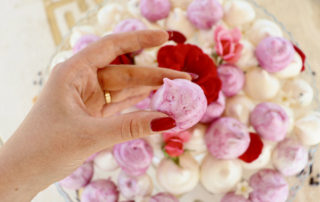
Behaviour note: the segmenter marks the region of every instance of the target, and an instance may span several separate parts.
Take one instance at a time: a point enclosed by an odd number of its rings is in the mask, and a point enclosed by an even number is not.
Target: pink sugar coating
[[[283,140],[285,138],[289,125],[289,119],[284,109],[280,106],[276,104],[268,102],[264,102],[257,105],[251,113],[250,116],[250,122],[251,124],[259,135],[263,138],[270,141],[275,141],[275,142]]]
[[[152,98],[151,103],[151,109],[164,113],[175,119],[177,126],[166,132],[179,132],[184,131],[190,128],[198,123],[201,119],[205,112],[207,108],[207,100],[201,87],[196,84],[191,82],[187,80],[181,79],[170,80],[165,78],[163,86],[159,88]]]
[[[213,122],[208,129],[205,135],[205,141],[208,149],[210,153],[214,156],[219,159],[234,159],[240,156],[246,151],[248,147],[250,142],[250,138],[248,130],[246,126],[237,120],[232,118],[227,117],[223,117]]]
[[[225,95],[229,97],[233,96],[237,94],[241,91],[243,87],[245,82],[245,78],[244,74],[241,69],[233,65],[227,64],[223,64],[218,67],[218,73],[220,78],[222,82],[222,91],[224,94]]]
[[[95,35],[89,34],[90,35],[85,35],[80,38],[76,43],[73,48],[73,53],[75,54],[79,52],[85,48],[90,44],[100,39],[100,37]]]
[[[150,21],[153,22],[166,18],[169,14],[171,9],[171,4],[170,0],[141,0],[140,3],[140,9],[142,16],[143,16]]]
[[[187,16],[189,20],[193,25],[199,29],[202,29],[207,30],[212,28],[212,26],[222,19],[223,15],[223,9],[221,5],[218,0],[194,0],[189,6],[187,10]]]
[[[114,33],[118,33],[134,31],[143,30],[147,29],[147,26],[141,21],[137,19],[126,19],[117,24],[113,31]]]
[[[81,196],[81,202],[118,202],[119,196],[119,191],[118,191],[116,186],[111,180],[107,180],[101,179],[102,180],[97,180],[92,182],[88,185],[85,188]]]
[[[293,60],[295,51],[293,46],[291,42],[283,38],[279,37],[268,37],[261,41],[257,47],[255,53],[261,67],[267,71],[272,73],[281,71],[282,70],[286,68]]]
[[[86,163],[85,163],[78,168],[70,175],[59,182],[60,185],[65,188],[73,190],[79,189],[87,185],[91,180],[93,176],[94,169],[93,164],[92,162],[88,162]]]
[[[119,144],[115,145],[113,149],[113,154],[116,161],[122,169],[122,170],[128,174],[133,176],[137,176],[141,175],[145,173],[149,167],[152,161],[153,155],[153,150],[146,140],[142,139],[138,139],[134,140]]]
[[[149,202],[179,202],[179,201],[174,195],[167,193],[162,192],[160,193],[159,193],[155,195],[150,198]]]
[[[288,184],[283,176],[277,171],[270,169],[263,169],[252,175],[249,181],[250,186],[253,190],[254,191],[250,193],[250,198],[249,196],[250,201],[255,202],[284,202],[287,200],[289,193],[289,188]]]
[[[207,107],[207,109],[204,115],[201,119],[201,122],[204,123],[209,123],[218,118],[222,115],[225,109],[226,103],[226,99],[222,92],[220,92],[219,95],[218,100],[217,100],[214,102],[210,103]]]
[[[249,200],[244,197],[240,195],[236,195],[234,192],[230,192],[225,195],[224,196],[220,202],[250,202]]]
[[[307,164],[308,160],[308,150],[302,145],[298,142],[292,139],[286,138],[286,139],[280,142],[275,149],[273,153],[273,159],[274,165],[279,172],[286,176],[291,176],[297,174],[302,170],[304,169]]]

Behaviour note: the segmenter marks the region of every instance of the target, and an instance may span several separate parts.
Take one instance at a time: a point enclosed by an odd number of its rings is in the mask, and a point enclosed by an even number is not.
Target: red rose
[[[250,133],[250,143],[248,148],[245,153],[240,156],[239,159],[243,160],[245,162],[250,163],[257,159],[260,155],[262,152],[263,147],[263,143],[259,135],[255,133]]]
[[[172,157],[177,157],[184,153],[183,144],[183,142],[181,138],[177,137],[171,137],[170,140],[169,138],[165,144],[164,149],[167,154]]]
[[[305,66],[306,56],[302,50],[297,46],[294,44],[293,45],[295,50],[300,56],[302,60],[302,66],[301,71],[302,73],[305,69]]]
[[[240,42],[241,37],[241,33],[239,29],[236,28],[230,31],[226,29],[221,26],[220,26],[218,27],[217,27],[214,34],[214,38],[216,43],[215,49],[218,55],[225,61],[229,63],[236,63],[239,59],[241,57],[241,53],[243,48],[243,46]]]
[[[206,96],[209,104],[210,103],[216,100],[221,89],[221,82],[219,78],[217,73],[216,66],[212,59],[207,55],[198,47],[194,45],[188,44],[179,44],[175,45],[169,45],[163,47],[159,50],[157,58],[159,67],[168,68],[176,70],[181,71],[197,74],[199,77],[192,81],[200,86],[203,90]]]
[[[181,139],[184,143],[189,141],[191,137],[191,133],[188,131],[182,131],[184,132],[176,133],[163,133],[163,136],[164,142],[167,142],[170,138],[175,137],[177,137]]]
[[[132,54],[124,54],[119,56],[114,60],[109,64],[121,65],[119,64],[134,64],[134,60],[131,55]]]
[[[185,43],[186,39],[187,40],[186,38],[181,32],[170,30],[171,31],[167,31],[169,35],[169,41],[173,41],[177,43]]]

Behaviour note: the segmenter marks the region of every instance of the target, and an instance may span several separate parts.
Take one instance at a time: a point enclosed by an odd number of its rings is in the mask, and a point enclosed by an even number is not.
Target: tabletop
[[[0,116],[0,136],[5,142],[21,122],[32,106],[32,100],[38,93],[43,83],[42,77],[43,72],[54,52],[56,47],[72,25],[90,9],[103,0],[10,0],[12,1],[1,1],[0,14],[0,79],[1,83],[0,88],[1,95]],[[320,60],[318,56],[320,49],[320,41],[316,39],[320,34],[320,0],[255,0],[260,4],[265,7],[279,19],[292,33],[294,37],[308,57],[308,61],[315,72],[320,75]],[[314,181],[318,180],[317,175],[320,171],[320,152],[318,152],[311,176],[305,183],[305,185],[298,194],[295,202],[316,202],[320,196],[320,186],[309,186],[311,179]],[[37,202],[62,202],[63,200],[57,192],[53,185],[41,193],[32,201]]]

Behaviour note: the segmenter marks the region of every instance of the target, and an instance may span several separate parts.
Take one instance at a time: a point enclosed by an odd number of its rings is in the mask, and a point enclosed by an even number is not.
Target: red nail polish
[[[191,75],[192,81],[198,79],[199,77],[199,75],[194,73],[188,73]]]
[[[161,131],[165,131],[173,128],[176,127],[176,123],[175,120],[169,117],[165,117],[163,118],[158,118],[151,121],[151,127],[152,131],[157,132]]]

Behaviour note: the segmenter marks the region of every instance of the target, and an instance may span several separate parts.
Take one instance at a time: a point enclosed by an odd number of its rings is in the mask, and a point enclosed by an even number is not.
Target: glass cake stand
[[[79,26],[88,25],[93,26],[97,25],[97,14],[100,8],[113,2],[124,2],[127,0],[105,0],[103,3],[87,13],[85,17],[78,21],[69,33],[64,38],[62,42],[58,47],[55,54],[53,56],[51,61],[47,67],[44,72],[44,80],[46,80],[50,73],[50,69],[53,58],[60,52],[66,50],[70,50],[69,40],[73,29]],[[308,163],[304,170],[298,175],[286,178],[290,185],[290,192],[289,197],[287,201],[292,202],[300,188],[302,187],[306,178],[310,175],[309,171],[309,167],[312,165],[317,146],[309,148],[309,158]],[[284,34],[285,38],[289,39],[298,46],[300,45],[295,41],[292,33],[288,31],[284,25],[272,14],[268,10],[261,6],[254,0],[247,0],[255,9],[258,18],[268,19],[274,22],[280,26]],[[316,86],[316,78],[313,76],[312,71],[310,64],[306,60],[306,71],[302,73],[302,77],[312,85],[315,94],[314,101],[312,106],[312,110],[316,111],[320,111],[319,92]],[[65,190],[56,182],[56,187],[58,191],[62,196],[66,202],[73,202],[80,201],[79,196],[79,191],[71,191]],[[208,197],[210,198],[210,201],[220,201],[213,194],[211,199],[209,192],[204,194],[208,195],[206,199],[195,198],[191,200],[187,199],[188,196],[180,198],[182,202],[188,201],[193,202],[207,202]],[[192,192],[197,192],[200,185]],[[196,195],[200,195],[204,193],[202,193],[193,193]],[[111,173],[111,175],[115,175],[118,173]],[[204,192],[202,188],[202,190],[198,192]]]

